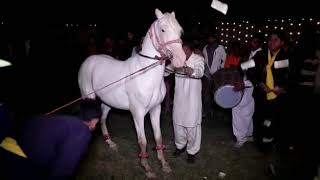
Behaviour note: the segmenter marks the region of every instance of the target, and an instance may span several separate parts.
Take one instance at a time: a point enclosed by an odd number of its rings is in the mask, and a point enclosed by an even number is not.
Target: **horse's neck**
[[[160,57],[160,53],[156,50],[148,33],[145,37],[145,39],[142,45],[142,48],[140,53],[143,55],[153,58],[157,56]],[[155,75],[152,76],[156,79],[153,80],[160,81],[163,79],[165,63],[164,63],[161,65],[159,64],[155,66],[148,70],[150,74],[151,73]],[[140,56],[139,56],[138,60],[140,61],[139,63],[145,67],[152,64],[157,62],[158,60],[147,58]]]
[[[159,56],[160,58],[160,53],[156,50],[154,46],[157,44],[153,44],[152,39],[151,40],[150,36],[148,32],[147,35],[146,34],[145,39],[142,45],[141,54],[151,57]]]

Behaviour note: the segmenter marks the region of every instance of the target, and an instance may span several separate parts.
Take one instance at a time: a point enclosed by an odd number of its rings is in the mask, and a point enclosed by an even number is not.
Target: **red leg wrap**
[[[158,145],[154,148],[157,150],[161,150],[165,149],[165,145],[161,144],[162,145]]]
[[[148,152],[140,152],[138,155],[138,157],[143,158],[148,158],[149,156]]]
[[[105,134],[103,137],[105,142],[110,139],[111,139],[110,135],[109,134]]]

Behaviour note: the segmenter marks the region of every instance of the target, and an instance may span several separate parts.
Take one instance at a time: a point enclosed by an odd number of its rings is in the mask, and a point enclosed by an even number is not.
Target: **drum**
[[[237,70],[230,68],[226,69],[220,69],[213,74],[213,88],[214,100],[217,104],[223,108],[232,108],[239,104],[243,96],[243,90],[237,91],[234,90],[234,85],[235,83],[239,83],[243,80],[242,79],[239,72]]]

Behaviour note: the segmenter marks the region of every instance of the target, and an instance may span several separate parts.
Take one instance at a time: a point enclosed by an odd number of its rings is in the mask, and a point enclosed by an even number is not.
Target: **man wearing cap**
[[[100,105],[97,101],[87,99],[81,102],[81,109],[78,116],[60,115],[51,115],[35,117],[27,121],[25,125],[17,135],[8,137],[5,138],[0,145],[0,169],[1,167],[0,179],[18,179],[22,178],[41,179],[56,179],[63,180],[72,178],[77,167],[84,154],[86,153],[89,142],[91,138],[91,131],[94,130],[101,114]]]

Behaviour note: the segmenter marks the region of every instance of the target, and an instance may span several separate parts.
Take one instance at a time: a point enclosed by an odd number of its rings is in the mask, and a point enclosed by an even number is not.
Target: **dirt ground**
[[[262,153],[258,151],[254,143],[247,143],[240,149],[233,147],[234,142],[234,138],[232,134],[231,121],[227,111],[219,111],[215,113],[214,118],[203,119],[202,126],[202,138],[201,151],[197,154],[195,164],[188,164],[186,161],[186,153],[182,154],[180,157],[176,158],[172,155],[175,149],[173,138],[172,120],[169,114],[161,114],[161,121],[162,133],[166,146],[165,155],[173,171],[170,175],[161,171],[160,163],[156,160],[156,152],[152,149],[155,145],[151,126],[148,118],[146,118],[146,130],[148,145],[148,150],[150,155],[149,160],[150,164],[155,171],[159,179],[180,179],[184,180],[199,179],[208,179],[247,180],[292,179],[292,173],[296,159],[295,151],[290,152],[285,154],[275,153],[273,157],[267,159]],[[98,128],[89,149],[89,151],[84,161],[82,162],[77,175],[77,180],[92,179],[131,179],[147,179],[142,169],[139,165],[139,160],[137,156],[139,149],[137,145],[136,135],[131,114],[125,111],[111,111],[107,122],[111,135],[118,146],[118,152],[113,151],[104,144],[100,128]],[[269,163],[277,164],[277,177],[272,176],[268,168]],[[225,178],[219,177],[219,173],[225,173]]]

